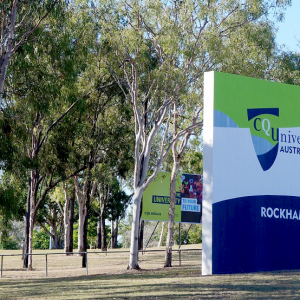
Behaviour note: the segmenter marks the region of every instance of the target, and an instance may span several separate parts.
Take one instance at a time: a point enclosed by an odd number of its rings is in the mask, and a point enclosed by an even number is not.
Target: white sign
[[[182,198],[181,201],[181,211],[198,212],[199,214],[200,210],[200,206],[201,205],[197,204],[197,199],[193,198]]]

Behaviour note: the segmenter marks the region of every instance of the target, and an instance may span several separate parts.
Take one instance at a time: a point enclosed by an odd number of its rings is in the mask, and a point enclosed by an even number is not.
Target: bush
[[[33,233],[33,249],[40,249],[42,250],[49,249],[50,238],[48,234],[43,230],[45,229],[41,229],[39,230],[34,230]]]
[[[12,237],[8,237],[3,240],[2,240],[0,244],[0,248],[6,250],[16,250],[20,249],[20,247],[18,241]]]
[[[202,224],[198,225],[194,225],[191,229],[188,234],[189,238],[189,243],[193,244],[202,243]]]

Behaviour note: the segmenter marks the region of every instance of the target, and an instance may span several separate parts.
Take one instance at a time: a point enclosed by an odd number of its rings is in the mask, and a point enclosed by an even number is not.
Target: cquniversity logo
[[[278,140],[279,130],[277,125],[279,114],[279,108],[256,108],[254,109],[247,109],[248,120],[250,123],[249,125],[253,143],[257,157],[263,170],[265,171],[271,168],[277,156],[278,150]]]

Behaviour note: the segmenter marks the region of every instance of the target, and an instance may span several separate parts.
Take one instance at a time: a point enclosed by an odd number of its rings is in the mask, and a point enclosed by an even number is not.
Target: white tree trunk
[[[84,252],[84,225],[86,212],[85,208],[86,190],[88,173],[87,172],[83,190],[83,191],[80,190],[78,176],[75,176],[74,178],[75,190],[78,203],[79,218],[78,231],[78,252]]]
[[[78,252],[84,252],[84,222],[86,213],[84,205],[84,201],[78,201],[79,209],[79,216],[78,233]]]
[[[64,215],[64,238],[65,242],[64,245],[64,251],[67,252],[68,252],[68,240],[69,242],[71,232],[70,231],[70,220],[68,211],[69,205],[69,198],[65,193]]]
[[[157,247],[161,247],[162,245],[163,236],[166,222],[163,222],[162,225],[162,227],[159,241]]]
[[[37,189],[36,182],[37,177],[36,179],[37,174],[35,170],[31,170],[30,175],[31,179],[30,184],[31,184],[30,201],[30,210],[29,229],[29,238],[28,255],[29,253],[28,260],[28,266],[29,270],[32,270],[32,263],[33,259],[31,253],[32,255],[33,239],[33,232],[35,215],[36,207],[35,205],[36,201],[36,187]]]
[[[138,264],[138,244],[139,224],[139,217],[140,213],[141,201],[143,192],[144,191],[140,189],[136,189],[133,198],[133,213],[132,222],[131,235],[130,256],[130,260],[128,268],[131,269],[140,269],[139,265]]]
[[[29,234],[29,244],[28,255],[29,253],[28,260],[28,269],[31,270],[32,270],[33,264],[32,254],[33,240],[33,234],[34,220],[34,216],[33,218],[32,213],[30,213],[30,220],[29,225],[30,223]]]
[[[28,260],[28,266],[29,270],[32,270],[33,264],[32,265],[33,260],[32,256],[33,242],[33,237],[34,219],[34,214],[35,206],[31,204],[30,216],[29,225],[29,240],[28,255],[29,253]]]
[[[172,265],[172,247],[173,243],[174,225],[175,206],[176,204],[176,178],[178,173],[179,165],[179,161],[175,161],[177,162],[173,165],[172,174],[171,172],[170,193],[170,201],[169,214],[168,227],[168,231],[166,243],[165,266],[166,267],[171,267]]]
[[[114,239],[114,222],[115,221],[111,220],[111,249],[113,249]]]

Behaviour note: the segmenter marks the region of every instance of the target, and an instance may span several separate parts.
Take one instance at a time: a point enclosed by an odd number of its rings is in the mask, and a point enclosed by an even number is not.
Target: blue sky
[[[292,0],[292,4],[291,6],[287,8],[285,15],[285,19],[282,23],[277,23],[276,26],[278,29],[276,41],[277,41],[278,45],[286,45],[287,49],[292,51],[296,51],[299,52],[300,50],[300,46],[296,39],[300,40],[300,0]]]

